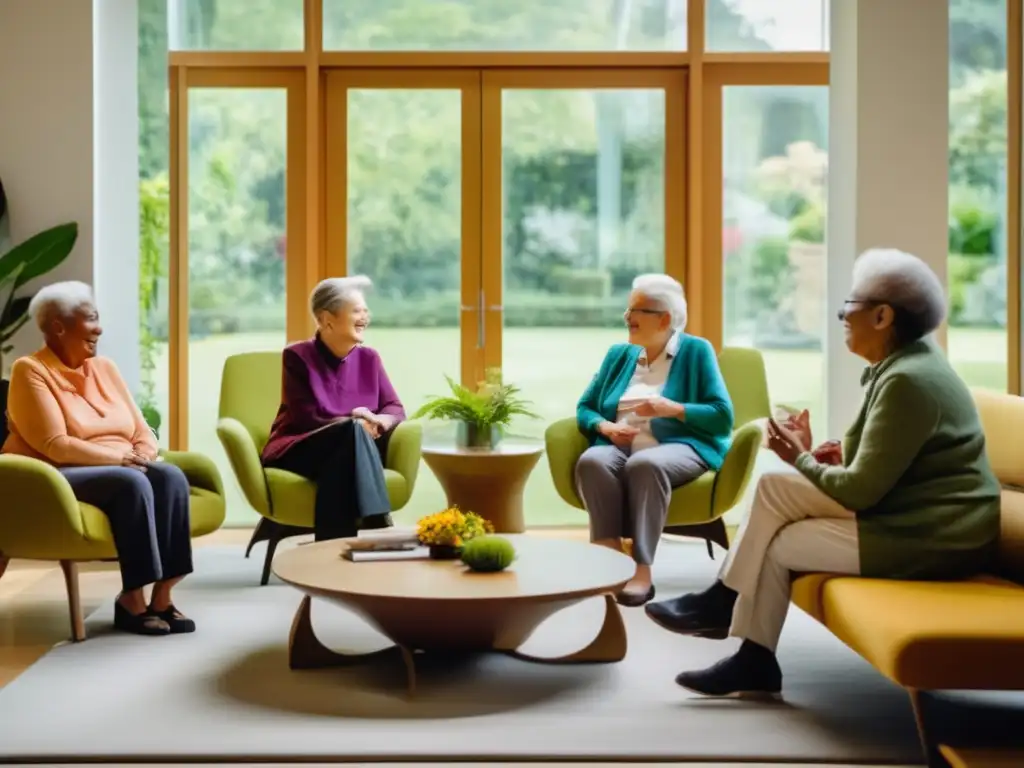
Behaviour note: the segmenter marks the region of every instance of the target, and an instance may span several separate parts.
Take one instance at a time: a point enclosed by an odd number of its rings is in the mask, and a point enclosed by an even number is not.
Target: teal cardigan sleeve
[[[600,397],[604,384],[610,374],[611,361],[616,347],[612,347],[607,353],[598,371],[591,380],[578,402],[576,414],[578,428],[585,434],[591,435],[596,432],[596,427],[606,419],[600,412]]]
[[[822,465],[809,453],[800,454],[795,467],[823,492],[849,510],[856,512],[871,509],[893,488],[915,459],[925,443],[934,434],[939,416],[937,403],[931,395],[905,376],[895,375],[882,382],[867,413],[859,445],[849,466]]]
[[[734,425],[734,408],[711,343],[699,338],[699,347],[695,349],[694,362],[696,386],[693,401],[681,403],[684,407],[683,419],[667,418],[655,419],[651,426],[657,429],[660,436],[692,431],[703,435],[724,437],[731,435]]]

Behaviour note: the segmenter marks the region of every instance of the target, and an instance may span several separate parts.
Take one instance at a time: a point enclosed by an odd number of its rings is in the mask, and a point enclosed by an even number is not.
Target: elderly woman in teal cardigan
[[[632,539],[632,555],[637,565],[635,575],[616,598],[626,606],[639,606],[655,597],[650,570],[674,488],[687,484],[709,470],[719,470],[729,446],[735,414],[712,347],[706,340],[685,334],[687,307],[681,284],[667,275],[649,274],[635,278],[625,316],[629,342],[612,346],[577,406],[577,424],[590,443],[575,467],[577,489],[589,515],[592,542],[623,550],[623,539]]]
[[[647,615],[668,630],[707,637],[735,636],[743,640],[737,652],[708,669],[680,673],[675,682],[690,691],[709,696],[756,695],[778,696],[783,676],[774,654],[788,609],[792,573],[829,572],[877,578],[937,580],[958,579],[989,568],[994,562],[1000,527],[1000,487],[987,458],[980,419],[969,390],[928,336],[940,325],[946,313],[945,292],[936,275],[918,258],[897,250],[881,249],[864,252],[855,263],[852,289],[839,314],[848,348],[869,363],[861,380],[865,391],[860,411],[841,444],[833,440],[814,448],[807,413],[768,425],[768,446],[792,469],[768,474],[760,478],[752,507],[723,566],[719,580],[702,592],[647,606]]]

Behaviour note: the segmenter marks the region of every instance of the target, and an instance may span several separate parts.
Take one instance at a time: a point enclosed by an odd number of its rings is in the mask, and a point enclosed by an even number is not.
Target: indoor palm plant
[[[6,377],[7,370],[4,358],[12,349],[11,341],[14,335],[29,319],[28,308],[32,295],[18,292],[28,282],[49,272],[62,263],[70,254],[77,239],[78,227],[76,223],[63,224],[44,231],[11,248],[8,206],[3,186],[0,181],[0,308],[0,371]],[[0,385],[2,397],[6,400],[7,383],[5,377]]]
[[[487,372],[486,379],[475,390],[457,383],[449,376],[445,376],[451,391],[451,395],[433,397],[418,410],[414,417],[456,421],[458,428],[458,442],[460,446],[481,448],[495,447],[511,424],[513,417],[540,418],[527,407],[532,404],[519,396],[520,390],[516,387],[502,382],[500,370],[492,369]]]

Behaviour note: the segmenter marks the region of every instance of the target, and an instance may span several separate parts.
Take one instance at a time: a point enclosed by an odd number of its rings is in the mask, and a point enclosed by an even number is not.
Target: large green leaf
[[[4,253],[9,246],[10,240],[10,230],[9,213],[5,191],[1,179],[0,182],[0,254]]]
[[[0,257],[0,281],[5,279],[20,267],[20,271],[15,282],[15,289],[30,280],[48,273],[59,265],[70,255],[78,236],[78,223],[69,223],[54,227],[38,234],[11,249],[8,253]]]

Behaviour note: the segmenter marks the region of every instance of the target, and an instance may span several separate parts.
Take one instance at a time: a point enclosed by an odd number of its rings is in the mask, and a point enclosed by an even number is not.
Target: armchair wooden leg
[[[80,642],[86,639],[79,584],[79,564],[75,561],[61,560],[60,564],[64,575],[68,598],[73,641]]]
[[[257,525],[247,546],[245,553],[245,558],[249,558],[251,551],[255,544],[266,541],[270,538],[274,522],[261,516],[260,521]]]
[[[267,518],[263,518],[253,537],[255,539],[257,531],[266,523],[266,530],[261,540],[267,541],[267,549],[260,584],[265,586],[269,581],[273,559],[277,546],[283,539],[310,533],[312,529],[281,524]]]
[[[715,558],[712,544],[718,544],[724,551],[729,549],[728,534],[723,517],[721,517],[706,523],[687,525],[665,526],[664,532],[670,534],[705,539],[709,556],[713,561]]]

